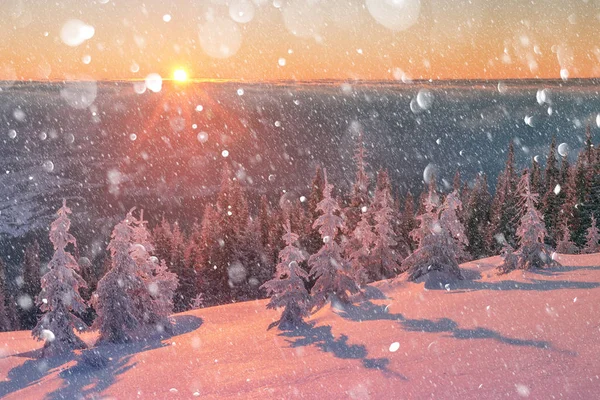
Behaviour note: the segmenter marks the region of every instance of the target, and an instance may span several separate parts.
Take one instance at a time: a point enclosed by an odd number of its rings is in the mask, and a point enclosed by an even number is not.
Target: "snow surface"
[[[279,398],[338,399],[443,398],[479,399],[484,398],[596,398],[600,380],[600,309],[600,254],[587,255],[558,255],[557,259],[564,266],[535,272],[514,271],[504,276],[496,275],[494,267],[500,263],[499,256],[463,264],[465,280],[452,282],[438,290],[427,290],[424,283],[413,283],[400,279],[379,282],[369,287],[363,301],[345,309],[336,306],[323,308],[308,320],[308,325],[292,333],[266,327],[280,316],[278,312],[265,309],[266,301],[255,301],[198,310],[174,315],[176,323],[172,337],[131,344],[103,346],[83,357],[79,351],[74,355],[43,360],[36,359],[42,344],[31,339],[30,332],[0,333],[0,396],[7,399],[144,398],[237,398],[252,399]],[[92,332],[81,335],[87,343],[93,343],[97,334]]]

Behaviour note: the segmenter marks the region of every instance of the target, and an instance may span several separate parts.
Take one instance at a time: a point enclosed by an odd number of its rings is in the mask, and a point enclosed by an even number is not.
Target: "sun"
[[[173,73],[173,79],[177,82],[185,82],[188,80],[188,76],[187,72],[183,69],[179,68],[180,69],[176,69]]]

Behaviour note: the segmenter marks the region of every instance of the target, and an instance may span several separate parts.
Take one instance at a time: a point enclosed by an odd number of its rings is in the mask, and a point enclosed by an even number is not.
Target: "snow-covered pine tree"
[[[329,184],[325,172],[324,175],[323,199],[318,203],[316,210],[322,214],[314,221],[313,229],[317,228],[321,236],[323,245],[317,253],[310,256],[308,263],[310,268],[310,276],[316,280],[311,292],[316,306],[321,306],[334,297],[343,302],[349,301],[348,293],[355,293],[359,291],[358,286],[353,277],[346,262],[341,256],[341,249],[336,240],[337,234],[343,230],[343,221],[339,214],[340,208],[337,202],[332,196],[333,185]]]
[[[36,239],[32,243],[28,243],[25,248],[23,262],[23,284],[21,296],[25,296],[19,303],[21,307],[20,312],[21,327],[25,329],[32,329],[36,324],[40,314],[39,308],[35,303],[35,299],[41,290],[41,265],[39,256],[40,248]]]
[[[49,237],[54,249],[54,253],[48,265],[48,271],[41,279],[41,291],[37,298],[37,303],[44,314],[32,331],[32,336],[39,340],[44,340],[44,355],[55,355],[78,348],[85,348],[85,343],[74,333],[74,329],[81,329],[86,325],[74,313],[84,312],[86,307],[79,293],[79,288],[85,286],[85,282],[78,274],[79,267],[74,257],[66,248],[69,244],[75,246],[76,241],[73,235],[69,233],[70,223],[69,215],[71,211],[64,200],[62,206],[57,212],[58,218],[51,223]]]
[[[319,217],[319,212],[316,207],[323,198],[324,182],[323,171],[321,167],[317,166],[314,177],[310,186],[310,191],[307,202],[307,217],[309,222],[306,226],[306,232],[300,233],[302,246],[310,255],[315,253],[322,247],[322,240],[318,230],[313,228],[313,222]]]
[[[468,201],[466,205],[466,221],[465,225],[468,244],[467,251],[475,258],[482,258],[489,255],[486,244],[486,233],[488,229],[491,197],[488,190],[487,179],[486,175],[480,174],[477,177],[473,188],[470,193]]]
[[[415,229],[416,225],[415,213],[414,204],[414,198],[410,192],[405,196],[404,208],[401,215],[400,228],[400,232],[402,239],[407,245],[410,252],[412,252],[416,247],[410,235],[410,232]]]
[[[261,243],[260,226],[257,221],[251,221],[244,235],[239,239],[235,254],[234,268],[230,269],[230,279],[233,292],[237,300],[243,301],[262,298],[263,296],[260,290],[260,286],[267,281],[272,278],[275,272],[275,265],[267,254]],[[239,271],[234,271],[235,267]]]
[[[231,290],[228,284],[228,279],[227,266],[222,264],[223,255],[225,243],[221,227],[219,223],[217,211],[209,203],[204,210],[203,218],[201,226],[201,233],[200,246],[202,256],[200,274],[200,291],[204,297],[204,305],[209,306],[231,302]]]
[[[130,214],[127,219],[132,221],[131,246],[130,254],[136,265],[136,274],[143,284],[135,286],[137,292],[131,293],[135,306],[138,321],[149,331],[156,330],[160,332],[169,329],[170,325],[168,318],[173,311],[173,297],[178,284],[177,275],[168,270],[165,262],[152,255],[154,248],[151,242],[150,233],[147,228],[147,222],[143,218],[143,209],[138,220]]]
[[[385,182],[382,184],[378,184],[378,188],[375,194],[372,215],[374,222],[374,230],[375,236],[374,245],[371,251],[371,260],[368,266],[368,271],[371,281],[374,281],[392,277],[398,274],[401,269],[402,256],[408,255],[408,247],[403,243],[398,243],[396,234],[393,229],[395,214],[392,208],[393,202],[387,172],[383,171],[378,171],[378,182]]]
[[[111,255],[111,268],[99,282],[96,292],[91,299],[97,314],[93,327],[99,330],[99,342],[123,343],[133,340],[141,327],[140,314],[130,293],[143,291],[144,285],[137,273],[137,265],[131,254],[131,247],[133,231],[132,225],[133,217],[130,212],[126,218],[117,224],[113,230],[108,249]]]
[[[436,271],[442,274],[441,278],[448,280],[463,279],[457,260],[454,241],[449,232],[441,226],[439,219],[439,213],[437,203],[437,196],[434,190],[430,189],[428,196],[424,200],[423,213],[416,218],[420,225],[411,232],[412,237],[418,245],[417,249],[402,262],[402,269],[406,271],[408,275],[408,279],[414,281],[431,272]]]
[[[541,268],[557,264],[552,260],[552,248],[543,242],[547,233],[541,213],[536,207],[538,199],[538,194],[532,192],[530,181],[529,172],[526,168],[519,182],[517,191],[521,199],[520,204],[522,216],[517,231],[517,235],[520,247],[516,253],[518,260],[517,267],[521,269]],[[507,266],[503,266],[503,270],[508,272]]]
[[[0,332],[13,330],[15,328],[14,323],[12,319],[14,313],[10,309],[10,298],[7,292],[7,287],[6,283],[7,281],[4,261],[0,257]]]
[[[12,325],[9,318],[7,309],[6,304],[6,298],[4,286],[0,284],[0,332],[10,331],[12,327],[10,326]]]
[[[363,212],[363,207],[369,207],[371,200],[369,194],[369,188],[370,182],[369,177],[366,171],[368,167],[368,163],[366,161],[366,150],[364,144],[363,134],[360,130],[356,143],[354,157],[356,168],[356,178],[351,190],[350,199],[350,205],[344,211],[346,218],[346,227],[348,232],[352,232],[355,228],[359,221]]]
[[[531,174],[530,172],[531,186],[532,190],[536,193],[543,193],[544,183],[540,165],[537,159],[538,155],[532,158]]]
[[[518,213],[516,189],[518,178],[516,173],[514,155],[514,146],[512,140],[509,145],[508,154],[505,168],[503,172],[499,175],[496,187],[496,191],[490,206],[490,223],[488,226],[486,237],[486,247],[491,254],[497,254],[502,249],[504,240],[513,246],[516,244],[516,226],[518,222]]]
[[[283,239],[286,245],[279,253],[279,263],[277,264],[275,276],[270,280],[263,284],[261,288],[266,290],[270,298],[267,308],[274,309],[284,307],[280,320],[270,326],[278,325],[282,329],[288,329],[299,326],[303,322],[303,318],[309,314],[309,307],[310,297],[308,292],[305,287],[305,283],[308,279],[308,274],[299,266],[305,259],[303,252],[294,244],[298,241],[299,236],[291,231],[289,220],[285,225],[285,232]]]
[[[363,212],[359,221],[354,230],[345,243],[344,250],[345,255],[355,279],[360,285],[364,285],[370,282],[369,271],[372,259],[371,252],[375,244],[376,236],[369,221],[369,213]]]
[[[561,235],[561,239],[557,242],[556,252],[562,254],[576,254],[580,251],[571,239],[571,232],[567,224],[563,223],[561,231],[562,231]]]
[[[170,223],[166,219],[163,215],[160,225],[156,226],[153,230],[152,235],[152,240],[155,251],[155,255],[160,259],[169,262],[172,251],[173,234]]]
[[[36,239],[33,242],[26,245],[24,253],[23,266],[23,277],[24,279],[23,292],[30,296],[32,300],[38,295],[41,290],[41,277],[40,248],[39,244]]]
[[[542,213],[547,232],[546,242],[553,245],[557,242],[557,238],[560,237],[560,210],[564,201],[564,194],[559,185],[561,184],[560,177],[560,171],[557,164],[556,151],[556,140],[553,136],[550,147],[544,177],[544,193],[541,194],[542,197],[541,206]]]
[[[501,254],[501,258],[503,259],[503,263],[498,268],[499,273],[502,274],[507,273],[514,270],[518,268],[518,264],[519,260],[518,256],[516,255],[513,247],[509,244],[505,242]]]
[[[176,222],[173,226],[172,246],[170,258],[166,260],[169,271],[176,274],[179,283],[175,292],[173,300],[175,312],[182,312],[188,310],[193,299],[197,293],[196,285],[197,281],[196,271],[188,266],[186,256],[186,240],[184,235],[179,226]]]
[[[566,179],[566,183],[561,188],[561,193],[564,193],[564,200],[561,207],[560,214],[560,222],[563,233],[565,228],[568,228],[570,232],[570,238],[576,245],[577,239],[575,233],[579,231],[579,226],[582,222],[581,217],[581,208],[578,204],[577,199],[577,189],[576,185],[577,167],[575,166],[569,168]]]
[[[8,279],[5,262],[0,256],[0,291],[4,292],[3,303],[4,309],[7,320],[5,326],[7,330],[17,330],[21,329],[19,318],[18,319],[17,305],[12,293],[11,288],[8,284]]]
[[[586,234],[586,242],[585,246],[581,252],[585,254],[600,253],[600,234],[597,225],[596,219],[592,215],[591,220],[591,226],[587,229]]]
[[[465,229],[458,216],[458,213],[462,212],[463,207],[459,197],[458,192],[454,191],[447,195],[441,207],[440,220],[441,227],[447,231],[453,239],[455,247],[454,251],[457,257],[457,261],[461,263],[472,259],[471,255],[465,250],[469,244],[465,231]]]

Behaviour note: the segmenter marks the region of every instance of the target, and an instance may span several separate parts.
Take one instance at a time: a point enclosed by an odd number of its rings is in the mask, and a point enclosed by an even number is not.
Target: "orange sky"
[[[82,0],[48,1],[4,0],[0,9],[0,79],[62,80],[67,79],[142,79],[151,72],[169,78],[176,67],[184,67],[192,78],[261,80],[284,79],[399,79],[404,75],[415,79],[508,78],[559,78],[562,72],[570,77],[600,77],[600,0],[508,0],[500,1],[478,0],[206,0],[165,1],[160,0]],[[93,36],[72,47],[65,43],[81,32],[74,31],[61,32],[67,23],[75,19],[93,27]],[[372,5],[377,2],[397,4],[380,9]],[[238,30],[238,37],[231,37],[231,30]],[[214,58],[225,53],[228,58]]]

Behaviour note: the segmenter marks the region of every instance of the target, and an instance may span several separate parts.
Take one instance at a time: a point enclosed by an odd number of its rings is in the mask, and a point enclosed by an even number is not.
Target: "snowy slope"
[[[31,340],[28,332],[0,333],[0,396],[9,399],[72,399],[77,397],[120,399],[149,398],[234,398],[255,399],[278,398],[326,398],[379,399],[402,398],[454,398],[469,399],[492,398],[596,398],[600,380],[600,255],[559,256],[559,261],[566,266],[536,273],[517,271],[502,277],[496,276],[493,269],[500,259],[491,258],[463,265],[469,279],[446,290],[428,290],[423,285],[403,281],[379,282],[367,291],[369,300],[345,310],[325,307],[308,320],[310,326],[295,332],[267,331],[267,327],[279,314],[265,309],[265,300],[217,307],[174,315],[177,322],[173,336],[164,340],[151,340],[146,343],[99,348],[100,353],[111,358],[104,367],[93,369],[72,357],[44,361],[35,359],[41,345]],[[85,341],[93,342],[94,333],[84,334]],[[400,345],[396,352],[391,345],[396,342]]]

